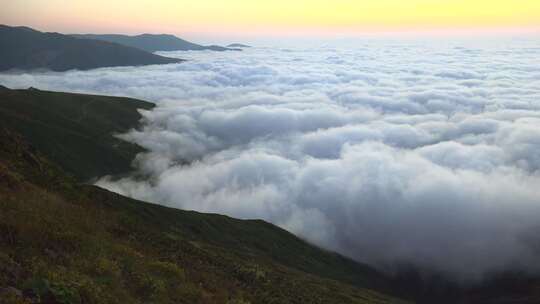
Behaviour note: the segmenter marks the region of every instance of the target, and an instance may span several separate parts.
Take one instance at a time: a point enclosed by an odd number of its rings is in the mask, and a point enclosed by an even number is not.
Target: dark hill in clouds
[[[57,33],[43,33],[27,27],[12,27],[0,24],[0,71],[13,70],[35,70],[42,69],[56,71],[64,71],[74,69],[86,70],[103,67],[132,66],[175,63],[182,62],[178,59],[168,58],[149,53],[138,49],[108,42],[77,38]]]
[[[237,43],[232,43],[234,44],[230,44],[226,47],[235,48],[251,48],[251,46],[243,44]]]
[[[132,99],[28,90],[10,90],[4,87],[0,96],[0,304],[5,298],[10,303],[30,303],[29,299],[42,299],[31,303],[366,303],[406,303],[388,295],[389,280],[375,270],[334,253],[322,250],[271,224],[258,220],[238,220],[224,216],[177,210],[130,199],[93,186],[80,184],[90,173],[99,174],[115,173],[120,167],[111,166],[111,160],[121,161],[134,150],[121,148],[122,143],[112,138],[113,134],[137,126],[139,117],[135,108],[152,108],[152,104]]]
[[[145,34],[134,36],[111,34],[100,35],[94,34],[74,34],[73,37],[111,42],[120,44],[136,48],[150,52],[163,51],[198,51],[202,50],[221,51],[239,51],[239,49],[226,48],[224,47],[214,45],[208,46],[199,45],[185,40],[172,35],[160,34],[162,35]]]

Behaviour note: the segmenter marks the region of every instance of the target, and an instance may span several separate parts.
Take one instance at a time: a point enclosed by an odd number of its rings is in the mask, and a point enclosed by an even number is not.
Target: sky
[[[243,36],[266,35],[270,36],[301,35],[330,35],[391,32],[417,32],[430,31],[471,33],[479,31],[530,32],[540,30],[540,1],[536,0],[381,0],[375,1],[341,0],[326,1],[320,0],[282,0],[262,1],[240,0],[201,0],[197,1],[177,0],[95,0],[91,1],[39,0],[3,0],[0,22],[15,25],[26,25],[49,31],[70,32],[123,33],[134,34],[144,32],[182,34],[190,36]]]

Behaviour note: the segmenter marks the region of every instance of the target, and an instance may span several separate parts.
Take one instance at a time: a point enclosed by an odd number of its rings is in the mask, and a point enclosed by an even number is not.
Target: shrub
[[[150,263],[149,267],[152,272],[158,275],[163,276],[167,279],[184,280],[185,278],[185,274],[183,269],[176,264],[174,263],[158,261]]]
[[[165,283],[161,280],[154,277],[146,273],[133,273],[130,278],[133,285],[137,294],[141,297],[145,299],[152,299],[157,297],[157,296],[165,291],[166,287]]]
[[[28,290],[39,299],[46,302],[54,302],[64,304],[77,304],[81,303],[81,299],[78,291],[76,286],[72,284],[58,283],[50,283],[47,279],[39,278],[34,278],[29,281],[25,284],[27,290]]]
[[[250,283],[256,281],[264,281],[266,278],[266,273],[262,268],[257,265],[246,266],[242,265],[243,266],[237,266],[234,271],[235,277],[239,280],[245,283]]]
[[[113,277],[118,277],[120,274],[120,268],[115,261],[102,257],[97,259],[94,266],[95,266],[95,272],[100,275],[108,276]]]

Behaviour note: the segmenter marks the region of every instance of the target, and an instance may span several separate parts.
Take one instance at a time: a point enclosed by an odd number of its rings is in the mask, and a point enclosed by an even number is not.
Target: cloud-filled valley
[[[352,48],[329,47],[280,49],[276,48],[253,48],[240,53],[184,52],[165,54],[190,59],[183,64],[32,74],[0,74],[0,83],[13,88],[34,87],[45,89],[129,96],[157,102],[156,110],[144,112],[143,128],[119,136],[149,150],[133,162],[145,178],[99,179],[98,185],[126,195],[178,208],[225,214],[241,218],[261,218],[276,224],[316,244],[385,270],[392,270],[395,263],[411,263],[418,267],[444,272],[463,280],[477,279],[488,273],[507,270],[540,271],[540,82],[540,41],[514,41],[484,44],[467,42],[444,43],[367,41]]]

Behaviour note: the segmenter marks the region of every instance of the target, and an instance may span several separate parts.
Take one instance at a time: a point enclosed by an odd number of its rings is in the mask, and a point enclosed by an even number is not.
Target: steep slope
[[[177,63],[182,60],[159,56],[137,49],[113,43],[88,39],[80,39],[56,33],[44,33],[25,27],[12,27],[0,24],[0,72],[13,69],[24,70],[46,69],[56,71],[64,71],[72,69],[84,70],[103,67],[130,66]]]
[[[79,179],[84,180],[107,174],[118,174],[130,171],[130,165],[136,154],[142,151],[140,147],[120,140],[114,137],[114,133],[124,132],[136,125],[141,118],[138,109],[152,109],[154,105],[147,102],[126,98],[63,93],[42,91],[36,89],[22,90],[10,90],[6,88],[0,88],[0,125],[15,130],[24,136],[38,149]]]
[[[167,35],[163,34],[161,35],[145,34],[134,36],[111,34],[100,35],[94,34],[74,34],[73,37],[98,40],[121,44],[127,46],[136,48],[150,52],[163,51],[187,51],[192,50],[197,51],[201,50],[222,51],[228,51],[232,50],[239,51],[238,49],[227,48],[215,45],[207,46],[200,45],[184,40],[173,35]]]
[[[262,221],[242,221],[223,216],[177,210],[133,200],[92,186],[80,185],[47,159],[19,135],[5,128],[0,128],[0,303],[85,303],[404,303],[399,300],[361,286],[371,286],[384,289],[385,280],[372,270],[333,254],[311,246],[283,230]]]

